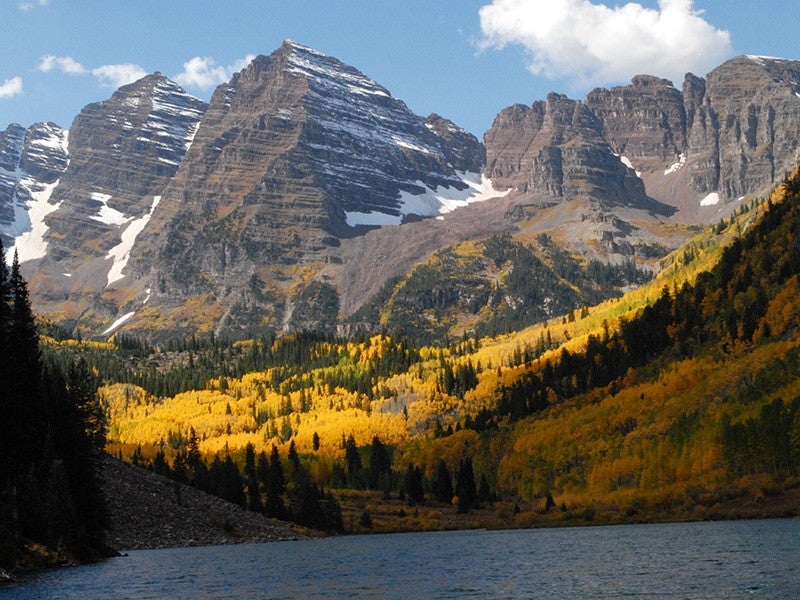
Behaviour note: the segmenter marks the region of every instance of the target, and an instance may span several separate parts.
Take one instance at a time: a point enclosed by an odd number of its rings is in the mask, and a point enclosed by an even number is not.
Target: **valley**
[[[274,53],[254,57],[203,103],[158,71],[118,88],[109,99],[86,106],[66,130],[54,124],[10,125],[0,136],[0,236],[6,256],[0,276],[0,348],[9,361],[0,375],[15,443],[7,441],[0,501],[0,566],[41,551],[54,560],[95,560],[123,542],[144,547],[377,532],[526,527],[797,516],[800,503],[800,61],[754,56],[733,57],[702,77],[688,73],[679,89],[666,79],[638,74],[629,85],[595,89],[581,101],[559,94],[502,109],[481,140],[438,114],[421,116],[353,66],[288,39]],[[196,532],[185,524],[208,519]],[[150,534],[130,527],[147,522]]]

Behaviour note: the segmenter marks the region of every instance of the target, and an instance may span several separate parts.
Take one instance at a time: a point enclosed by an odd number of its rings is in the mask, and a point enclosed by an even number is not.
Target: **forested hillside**
[[[754,503],[795,490],[800,447],[800,335],[800,179],[796,174],[767,198],[751,202],[668,258],[658,279],[620,298],[578,310],[515,334],[457,340],[449,346],[416,346],[381,336],[345,342],[307,336],[247,342],[216,353],[227,356],[201,386],[168,396],[132,383],[136,376],[170,376],[209,351],[185,351],[166,368],[128,369],[125,384],[109,380],[100,393],[110,418],[111,449],[127,458],[181,470],[190,450],[210,463],[231,461],[243,475],[242,490],[258,495],[260,511],[276,494],[251,466],[277,454],[282,468],[300,464],[314,483],[348,498],[344,490],[370,489],[418,503],[455,501],[465,511],[493,500],[522,503],[532,509],[560,506],[562,518],[695,518],[731,514],[733,498]],[[254,369],[242,376],[237,370],[245,361]],[[283,502],[292,487],[276,495]]]
[[[107,552],[102,543],[102,533],[105,523],[104,501],[97,478],[97,463],[106,441],[106,420],[96,396],[97,381],[83,361],[69,361],[64,369],[42,358],[36,324],[30,306],[27,284],[20,274],[16,253],[10,274],[0,245],[0,403],[2,434],[0,438],[0,568],[7,568],[22,563],[50,563],[78,558],[84,560],[96,558]]]
[[[94,473],[100,448],[176,480],[176,489],[189,484],[258,512],[330,532],[477,526],[497,526],[793,514],[800,488],[800,175],[796,174],[766,198],[751,201],[663,261],[660,276],[621,297],[575,310],[512,334],[464,337],[445,345],[428,346],[383,335],[343,340],[307,334],[230,343],[212,338],[176,340],[159,349],[123,335],[104,343],[68,339],[46,324],[41,345],[18,264],[0,273],[3,374],[2,402],[9,435],[3,438],[2,491],[3,564],[11,564],[35,545],[89,558],[101,548],[104,507]],[[524,254],[510,239],[494,238],[483,246],[512,277],[507,253]]]
[[[378,323],[392,335],[411,338],[424,343],[447,344],[449,339],[460,337],[465,330],[483,337],[517,330],[565,313],[578,306],[591,306],[651,280],[653,273],[639,267],[631,258],[616,266],[593,260],[583,263],[555,243],[546,233],[541,233],[531,245],[513,240],[510,235],[496,235],[482,242],[465,242],[438,252],[430,259],[414,268],[407,276],[389,281],[380,294],[350,318],[351,322]]]

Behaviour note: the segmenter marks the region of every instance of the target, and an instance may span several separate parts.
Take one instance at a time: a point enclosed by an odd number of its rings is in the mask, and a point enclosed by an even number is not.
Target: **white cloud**
[[[66,56],[44,55],[35,69],[42,72],[50,72],[55,70],[72,75],[78,75],[91,74],[103,85],[116,88],[144,77],[148,73],[141,67],[132,63],[103,65],[95,68],[89,69],[71,57]]]
[[[82,74],[87,72],[84,66],[69,56],[61,57],[50,55],[42,56],[42,58],[36,69],[43,72],[49,72],[56,69],[69,74]]]
[[[229,80],[233,74],[247,66],[256,55],[247,55],[247,56],[226,67],[217,64],[213,58],[207,57],[194,57],[184,63],[184,70],[173,78],[181,86],[208,89]]]
[[[695,10],[693,0],[659,0],[659,9],[651,9],[634,2],[610,7],[588,0],[495,0],[479,10],[482,34],[480,47],[501,49],[510,44],[520,44],[530,52],[529,69],[535,74],[555,79],[569,79],[582,86],[605,84],[627,80],[637,74],[651,74],[668,78],[680,85],[686,72],[690,71],[702,76],[733,54],[729,32],[718,29],[703,19],[701,10]]]
[[[21,77],[17,76],[5,80],[0,86],[0,98],[9,98],[19,94],[23,91],[23,82]]]
[[[95,76],[102,84],[116,88],[133,82],[143,77],[148,74],[143,68],[137,65],[129,63],[109,65],[104,65],[91,70],[91,74]]]
[[[28,1],[19,3],[19,9],[23,11],[29,11],[38,6],[45,6],[49,4],[49,0],[37,0],[36,2]]]

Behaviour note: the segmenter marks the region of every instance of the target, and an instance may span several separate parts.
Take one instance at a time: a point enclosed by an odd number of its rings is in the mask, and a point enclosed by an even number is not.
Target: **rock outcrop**
[[[667,216],[681,223],[713,223],[732,211],[741,197],[762,192],[779,182],[800,161],[800,62],[762,57],[745,56],[732,59],[710,72],[706,79],[687,73],[681,92],[669,80],[643,75],[634,77],[630,85],[593,90],[582,103],[554,94],[530,106],[515,105],[502,111],[484,138],[487,154],[487,174],[498,187],[511,188],[511,196],[524,206],[558,203],[564,205],[558,218],[528,224],[535,228],[557,227],[568,231],[573,247],[585,253],[589,246],[602,247],[610,235],[616,247],[641,246],[671,248],[676,240],[657,239],[636,226],[637,221],[661,221]],[[642,209],[651,215],[636,214],[629,209]]]
[[[592,198],[607,206],[623,205],[645,208],[656,208],[654,203],[646,196],[644,184],[634,171],[613,153],[603,133],[603,123],[586,104],[570,99],[563,95],[551,93],[545,102],[536,102],[530,107],[515,105],[501,112],[484,138],[487,149],[487,176],[499,187],[513,188],[519,197],[546,203],[575,197]]]

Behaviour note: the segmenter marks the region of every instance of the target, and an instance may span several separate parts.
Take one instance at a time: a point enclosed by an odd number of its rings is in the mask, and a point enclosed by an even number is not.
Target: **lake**
[[[94,565],[48,571],[22,583],[0,589],[0,598],[41,599],[70,598],[86,599],[283,598],[587,598],[800,598],[800,519],[765,520],[497,531],[466,531],[342,537],[277,543],[138,551]]]

